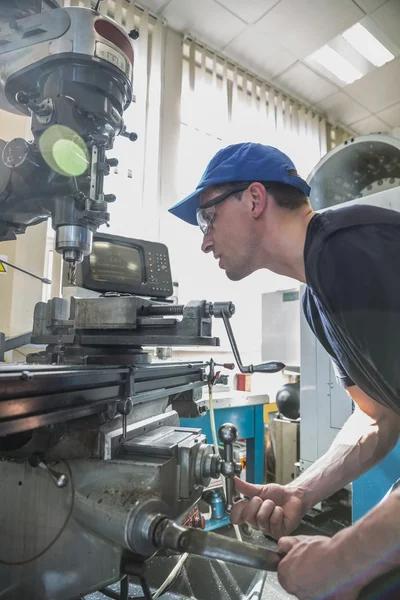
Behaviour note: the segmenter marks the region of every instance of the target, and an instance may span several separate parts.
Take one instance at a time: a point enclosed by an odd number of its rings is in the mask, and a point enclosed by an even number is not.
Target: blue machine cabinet
[[[246,480],[252,483],[264,483],[264,420],[263,409],[264,405],[259,403],[254,405],[248,404],[244,406],[232,406],[228,408],[222,408],[214,407],[214,411],[217,431],[220,426],[227,422],[231,422],[237,427],[239,439],[246,439]],[[199,427],[207,437],[208,442],[212,444],[212,437],[209,411],[203,416],[192,419],[185,418],[180,420],[181,427]],[[266,400],[269,398],[265,396]]]
[[[400,441],[389,455],[380,463],[353,483],[353,522],[359,519],[380,502],[391,487],[400,477]]]

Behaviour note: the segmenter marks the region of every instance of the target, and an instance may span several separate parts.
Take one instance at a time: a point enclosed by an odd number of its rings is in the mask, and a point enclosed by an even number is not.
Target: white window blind
[[[335,134],[328,141],[326,133],[332,130],[323,116],[262,80],[220,57],[194,40],[186,39],[183,45],[182,115],[179,166],[179,183],[182,196],[192,189],[197,184],[201,171],[217,149],[232,143],[251,141],[275,146],[288,154],[295,164],[300,175],[306,178],[318,161],[332,145],[331,141]],[[336,128],[336,136],[342,140],[347,137],[345,132]]]

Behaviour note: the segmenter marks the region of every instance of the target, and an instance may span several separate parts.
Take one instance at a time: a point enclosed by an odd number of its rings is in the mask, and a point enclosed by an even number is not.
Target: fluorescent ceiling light
[[[376,38],[364,27],[359,22],[343,33],[342,36],[350,45],[369,61],[376,66],[379,67],[394,59],[394,55]]]
[[[315,60],[341,80],[347,84],[349,84],[363,76],[363,74],[357,69],[346,59],[330,47],[325,45],[309,57]]]

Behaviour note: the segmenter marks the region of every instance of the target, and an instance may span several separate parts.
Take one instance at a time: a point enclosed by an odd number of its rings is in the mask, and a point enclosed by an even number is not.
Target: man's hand
[[[286,555],[278,565],[278,578],[280,583],[287,592],[294,595],[298,600],[356,600],[362,587],[359,581],[357,584],[346,569],[352,564],[346,566],[346,560],[338,553],[335,542],[335,538],[331,538],[320,536],[295,536],[281,538],[278,543],[278,552]]]
[[[287,535],[297,528],[306,510],[303,500],[300,494],[283,486],[275,484],[261,485],[256,485],[248,483],[236,478],[235,482],[236,490],[242,494],[251,498],[250,500],[242,499],[235,503],[231,513],[231,523],[236,524],[241,524],[245,522],[264,533],[272,536],[276,539]]]

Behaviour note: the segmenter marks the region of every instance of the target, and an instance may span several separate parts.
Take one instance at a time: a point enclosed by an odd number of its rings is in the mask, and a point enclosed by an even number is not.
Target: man
[[[298,176],[292,161],[277,149],[259,144],[246,143],[233,145],[219,151],[210,162],[195,191],[169,211],[190,224],[199,225],[204,236],[201,250],[212,253],[230,280],[239,280],[259,269],[265,268],[307,284],[303,305],[305,317],[317,337],[332,357],[338,380],[354,401],[356,408],[327,453],[297,479],[287,485],[253,485],[237,480],[237,490],[247,497],[236,503],[231,516],[233,524],[247,523],[279,540],[278,549],[284,556],[277,572],[283,588],[302,600],[317,598],[353,600],[367,583],[400,565],[400,489],[395,490],[378,506],[358,522],[332,537],[287,537],[299,524],[303,515],[315,505],[357,478],[376,464],[393,449],[400,435],[400,213],[366,205],[345,207],[320,213],[313,212],[308,201],[310,187]]]

